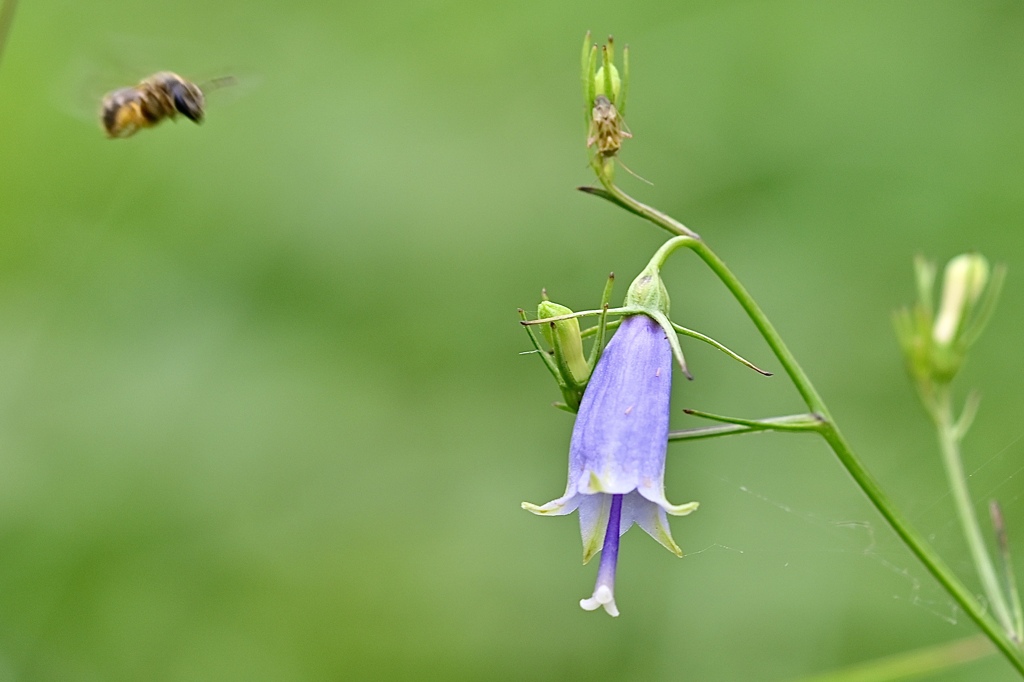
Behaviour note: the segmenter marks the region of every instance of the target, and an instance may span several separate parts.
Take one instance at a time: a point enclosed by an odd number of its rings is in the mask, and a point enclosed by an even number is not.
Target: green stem
[[[828,423],[834,422],[826,405],[797,361],[783,341],[781,337],[746,289],[711,249],[702,240],[694,240],[690,247],[713,271],[734,296],[772,350],[802,397],[809,410],[818,414]]]
[[[833,423],[829,422],[822,434],[851,475],[897,534],[967,614],[999,649],[1019,673],[1024,677],[1024,656],[1000,625],[990,615],[935,551],[910,525],[903,517],[863,466]]]
[[[936,389],[933,403],[929,406],[936,428],[944,465],[954,505],[974,564],[978,573],[984,591],[991,604],[996,617],[1006,632],[1014,632],[1013,620],[994,565],[986,548],[984,538],[972,503],[960,454],[960,439],[962,432],[953,416],[952,398],[948,384]]]
[[[816,413],[824,420],[820,432],[853,479],[896,533],[961,607],[1004,655],[1014,668],[1024,677],[1024,655],[968,589],[964,586],[930,545],[910,525],[886,495],[855,454],[835,424],[826,405],[803,370],[757,303],[731,271],[695,233],[666,215],[633,199],[599,175],[606,191],[585,189],[590,193],[599,195],[646,219],[673,234],[690,237],[687,245],[712,269],[745,311],[776,356],[811,412]]]
[[[603,172],[608,165],[593,164],[597,175],[603,186],[605,191],[596,190],[588,187],[581,187],[580,190],[585,192],[599,195],[648,220],[671,233],[680,236],[687,236],[699,239],[699,235],[671,217],[634,199],[620,190],[617,186],[612,183],[608,173]]]

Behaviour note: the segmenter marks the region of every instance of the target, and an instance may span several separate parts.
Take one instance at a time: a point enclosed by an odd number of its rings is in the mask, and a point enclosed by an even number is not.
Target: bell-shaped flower
[[[619,537],[635,523],[677,556],[683,555],[671,536],[666,514],[685,515],[697,509],[697,502],[673,506],[664,494],[664,471],[668,438],[673,352],[664,327],[645,313],[626,316],[594,369],[581,403],[571,439],[568,482],[564,496],[540,506],[524,502],[522,507],[538,515],[567,515],[578,509],[585,563],[601,550],[601,560],[593,596],[580,602],[583,609],[594,610],[601,606],[614,617],[618,614],[613,594]]]

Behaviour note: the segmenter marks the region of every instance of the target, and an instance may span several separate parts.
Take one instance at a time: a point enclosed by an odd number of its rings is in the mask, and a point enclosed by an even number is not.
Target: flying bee
[[[632,136],[625,127],[624,121],[613,103],[605,95],[597,95],[594,100],[589,134],[587,142],[588,148],[596,144],[597,152],[605,159],[616,155],[620,149],[623,138],[631,138]]]
[[[205,98],[202,88],[172,72],[166,71],[157,73],[144,79],[135,86],[118,89],[105,95],[102,101],[100,114],[101,124],[109,138],[127,138],[141,129],[155,126],[166,118],[174,120],[178,113],[198,124],[202,122],[204,116]],[[208,89],[232,83],[235,79],[227,77],[214,80],[203,86]]]

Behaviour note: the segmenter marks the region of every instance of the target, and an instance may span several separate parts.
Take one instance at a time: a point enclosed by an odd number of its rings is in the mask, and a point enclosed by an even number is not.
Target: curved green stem
[[[718,256],[701,240],[694,240],[690,245],[691,249],[704,261],[726,286],[750,318],[775,355],[797,389],[810,411],[819,414],[828,424],[833,422],[830,412],[808,377],[771,323],[749,293]]]
[[[607,170],[609,164],[592,164],[599,179],[602,183],[604,190],[590,187],[579,187],[580,191],[597,195],[619,205],[627,210],[647,219],[671,233],[680,236],[687,236],[700,239],[699,235],[671,217],[630,197],[613,184]]]
[[[1019,673],[1024,677],[1024,655],[999,625],[958,578],[935,551],[910,525],[884,493],[854,453],[833,423],[829,422],[822,434],[847,470],[897,534],[960,606],[1004,655]]]
[[[649,221],[673,234],[688,237],[685,242],[715,273],[739,303],[774,353],[810,410],[822,417],[823,423],[819,431],[847,471],[879,512],[901,539],[1022,676],[1024,676],[1024,654],[918,532],[914,530],[863,465],[835,424],[827,407],[810,380],[767,317],[750,294],[725,264],[698,235],[677,221],[627,195],[599,174],[605,189],[580,188],[585,191],[602,197]]]

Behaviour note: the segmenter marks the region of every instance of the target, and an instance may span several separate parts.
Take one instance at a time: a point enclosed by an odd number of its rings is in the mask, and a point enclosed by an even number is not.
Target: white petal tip
[[[550,503],[542,506],[535,505],[528,502],[521,502],[521,508],[537,515],[556,515],[561,510],[562,506],[560,505],[552,507]]]
[[[699,506],[699,502],[691,502],[680,505],[671,505],[666,508],[667,513],[676,516],[685,516],[697,510]]]
[[[578,495],[567,495],[560,498],[553,500],[542,505],[537,505],[527,502],[522,502],[521,507],[526,510],[538,515],[547,516],[559,516],[568,514],[574,511],[578,508],[580,500]]]
[[[604,607],[605,611],[613,617],[618,617],[619,613],[614,600],[614,596],[611,590],[608,586],[602,585],[597,588],[591,598],[581,600],[580,605],[584,610],[593,611],[600,607]]]

